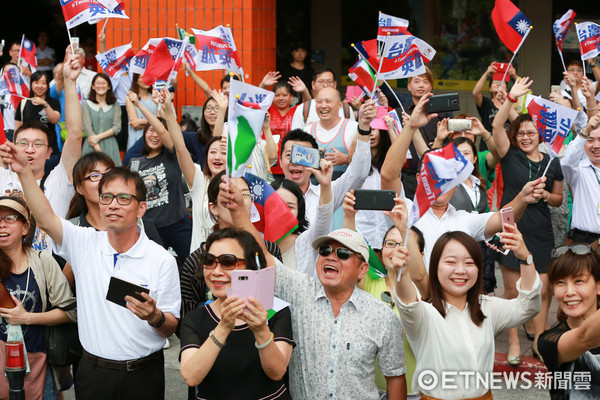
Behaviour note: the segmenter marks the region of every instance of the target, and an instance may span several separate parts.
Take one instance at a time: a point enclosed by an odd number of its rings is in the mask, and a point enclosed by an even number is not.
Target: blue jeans
[[[58,399],[58,395],[57,395],[53,372],[52,373],[52,369],[48,364],[47,368],[46,379],[43,396],[43,400],[54,400]]]

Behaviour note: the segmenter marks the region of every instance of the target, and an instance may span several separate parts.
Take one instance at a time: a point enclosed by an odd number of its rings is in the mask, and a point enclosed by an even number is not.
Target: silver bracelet
[[[221,343],[216,337],[215,335],[215,331],[213,329],[209,334],[209,336],[212,340],[218,347],[222,349],[225,345],[225,343]]]

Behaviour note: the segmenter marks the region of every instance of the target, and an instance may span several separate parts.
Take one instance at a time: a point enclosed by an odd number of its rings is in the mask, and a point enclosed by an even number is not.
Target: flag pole
[[[504,73],[503,77],[501,82],[504,82],[509,69],[517,53],[527,37],[533,28],[530,24],[530,26],[529,28],[523,37],[517,48],[513,54],[513,55],[509,62],[509,66]]]
[[[387,46],[387,42],[390,35],[389,31],[384,42],[383,47],[383,51],[382,51],[380,59],[377,73],[375,77],[375,81],[374,86],[372,90],[371,96],[371,100],[373,98],[375,93],[375,89],[377,88],[377,82],[380,72],[385,56],[385,51]]]
[[[101,30],[101,33],[104,33],[107,25],[107,23],[109,19],[110,18],[106,18],[103,26]]]
[[[559,54],[563,67],[563,68],[566,73],[566,68],[562,52],[559,49],[558,52],[559,50]]]
[[[70,30],[67,26],[67,30],[69,41],[69,43],[71,47],[71,51],[72,53],[70,54],[74,55],[75,53],[73,46],[72,39],[70,32]]]
[[[24,34],[22,34],[22,38],[20,46],[19,54],[18,59],[17,66],[20,68],[21,57],[23,45],[24,39],[25,38]]]

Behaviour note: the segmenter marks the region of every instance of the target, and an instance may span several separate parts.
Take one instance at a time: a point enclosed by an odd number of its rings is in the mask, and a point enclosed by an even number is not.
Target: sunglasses
[[[217,256],[206,252],[200,255],[200,262],[204,267],[204,269],[211,270],[216,268],[217,262],[223,270],[234,270],[237,266],[245,264],[245,260],[237,257],[232,254],[224,254]]]
[[[556,248],[552,250],[551,256],[554,260],[554,258],[558,258],[565,254],[569,249],[573,254],[578,255],[583,255],[591,253],[592,251],[590,246],[586,244],[578,244],[580,245],[568,246],[561,246]]]
[[[388,291],[383,291],[382,293],[381,291],[380,297],[382,301],[388,304],[393,308],[394,308],[395,304],[393,301],[393,299],[391,293]]]
[[[350,258],[350,256],[355,255],[359,257],[360,259],[364,261],[364,259],[361,255],[343,247],[338,247],[335,251],[336,256],[340,260],[346,260]],[[329,245],[323,245],[318,248],[318,252],[320,256],[326,257],[333,253],[334,251],[333,247]]]

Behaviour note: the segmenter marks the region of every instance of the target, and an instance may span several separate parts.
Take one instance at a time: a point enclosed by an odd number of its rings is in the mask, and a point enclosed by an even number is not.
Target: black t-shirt
[[[248,325],[244,324],[235,327],[226,340],[226,344],[220,351],[211,369],[204,379],[197,387],[197,398],[213,400],[218,399],[245,399],[250,400],[267,399],[291,399],[287,382],[287,376],[279,381],[273,381],[265,374],[260,362],[259,350],[255,346],[255,338]],[[209,337],[209,333],[218,325],[219,319],[208,304],[189,313],[184,317],[181,328],[181,351],[191,348],[200,348]],[[268,325],[274,336],[274,341],[284,341],[294,345],[291,320],[291,315],[289,307],[284,307],[268,320]]]
[[[47,125],[51,132],[51,136],[49,139],[49,143],[53,150],[53,154],[60,154],[57,144],[55,133],[55,125],[49,122],[44,105],[34,105],[30,99],[22,99],[15,111],[15,120],[24,122],[29,121],[39,121]],[[47,96],[45,100],[53,110],[61,112],[61,106],[58,100],[51,97]]]
[[[596,399],[600,398],[600,346],[586,352],[575,360],[570,362],[559,364],[558,359],[558,341],[563,334],[571,329],[565,319],[564,320],[559,322],[540,336],[538,342],[538,349],[547,367],[550,372],[561,372],[562,383],[560,379],[555,379],[550,393],[552,400],[575,399]],[[569,380],[566,375],[571,375]]]
[[[490,98],[483,96],[482,99],[482,103],[480,107],[477,107],[478,112],[483,125],[488,132],[492,133],[493,130],[492,125],[494,119],[496,115],[499,110],[494,104]],[[479,151],[488,150],[484,140],[480,141]],[[510,120],[507,119],[504,125],[505,130],[507,130],[510,124]]]
[[[301,70],[295,68],[288,63],[283,66],[280,70],[281,77],[278,82],[288,82],[289,78],[295,76],[299,77],[304,83],[310,92],[312,86],[312,81],[313,71],[311,67],[305,64],[305,68]]]
[[[148,208],[145,216],[152,220],[157,228],[159,228],[170,225],[178,221],[187,215],[182,187],[182,173],[179,166],[176,155],[175,150],[171,151],[164,148],[159,155],[151,158],[143,157],[132,159],[130,163],[130,169],[138,171],[143,180],[147,190],[146,200]]]

